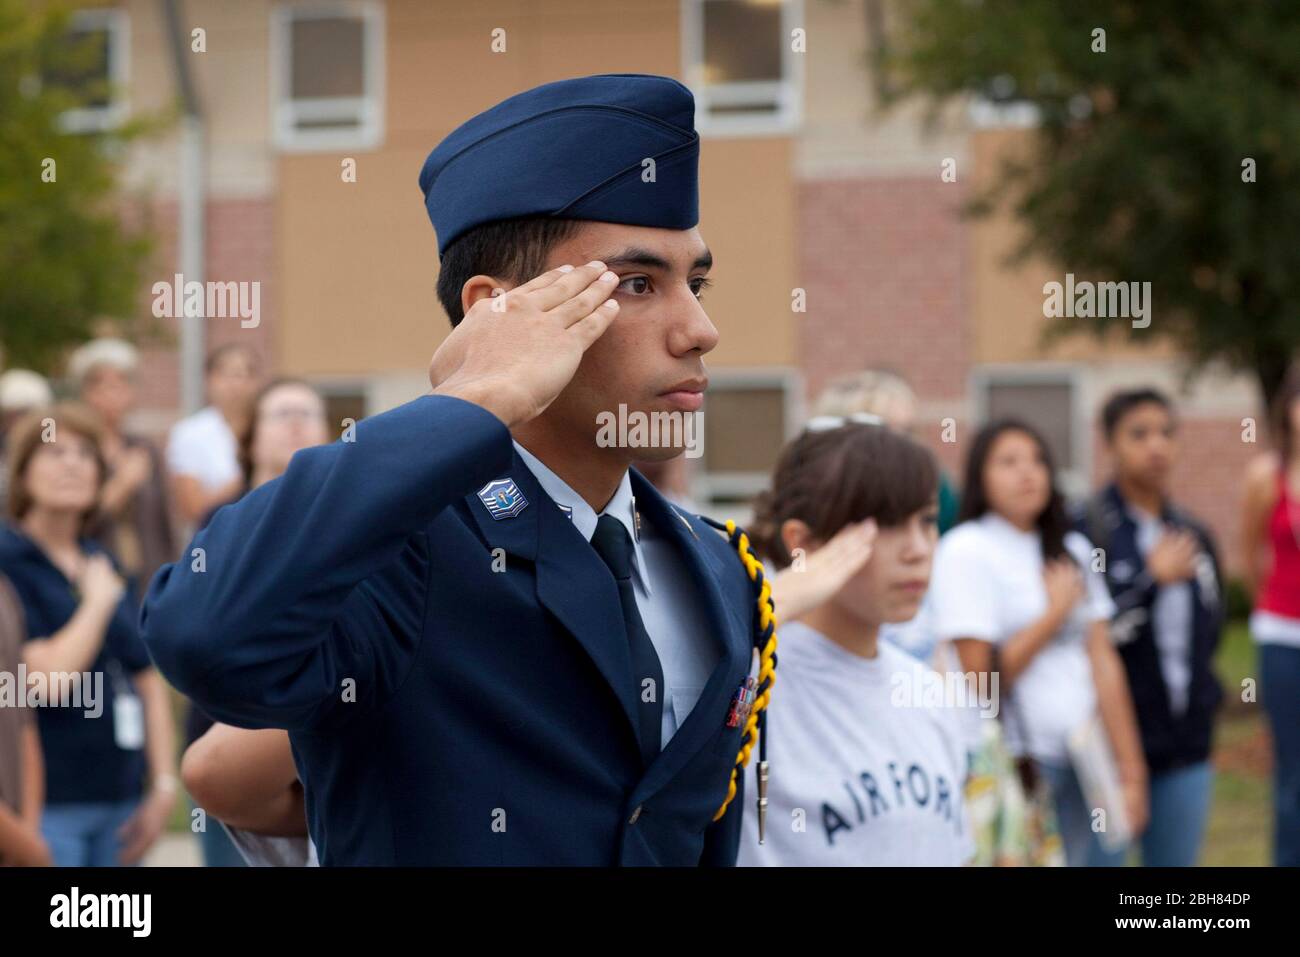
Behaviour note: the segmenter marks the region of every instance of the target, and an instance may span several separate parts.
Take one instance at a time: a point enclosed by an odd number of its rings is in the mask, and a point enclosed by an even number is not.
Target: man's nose
[[[718,343],[719,335],[699,300],[689,289],[685,288],[684,292],[673,300],[669,348],[673,355],[684,355],[696,350],[702,354],[710,352]]]

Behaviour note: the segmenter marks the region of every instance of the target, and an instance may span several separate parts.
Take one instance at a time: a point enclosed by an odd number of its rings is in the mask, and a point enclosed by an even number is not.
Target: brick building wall
[[[800,359],[810,403],[834,377],[872,367],[892,369],[905,376],[922,401],[918,430],[949,470],[958,469],[967,427],[960,417],[965,405],[970,358],[966,280],[965,227],[960,219],[961,187],[934,177],[805,179],[797,185],[799,281],[807,291],[808,312],[797,317]],[[957,443],[940,443],[940,421],[949,414],[958,419]]]
[[[958,211],[963,198],[960,186],[929,177],[803,179],[797,185],[799,283],[807,292],[808,313],[797,316],[799,354],[809,404],[834,377],[868,368],[889,368],[903,375],[917,393],[920,405],[916,430],[952,476],[960,482],[968,444],[981,423],[970,418],[968,384],[973,367],[974,333],[968,291],[970,234]],[[1240,416],[1183,415],[1181,459],[1174,481],[1174,498],[1208,524],[1217,540],[1223,560],[1234,575],[1241,568],[1238,547],[1242,477],[1248,461],[1266,446],[1242,442]],[[1092,478],[1098,484],[1108,476],[1103,442],[1093,431]],[[941,420],[949,416],[956,420],[956,442],[941,442]],[[1090,423],[1098,410],[1086,409]],[[1152,358],[1153,369],[1167,360]]]

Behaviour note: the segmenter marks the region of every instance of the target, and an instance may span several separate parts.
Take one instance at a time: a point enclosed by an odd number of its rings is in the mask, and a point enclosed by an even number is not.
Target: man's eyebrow
[[[662,256],[652,251],[639,247],[628,247],[619,253],[601,258],[608,268],[613,269],[630,266],[640,266],[668,272],[672,271],[672,264]],[[707,249],[692,262],[691,270],[711,268],[713,263],[712,253]]]

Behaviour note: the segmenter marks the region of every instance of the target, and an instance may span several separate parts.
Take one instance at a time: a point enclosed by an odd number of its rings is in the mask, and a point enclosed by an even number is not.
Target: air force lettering
[[[757,823],[746,816],[739,863],[749,866],[959,866],[969,860],[974,850],[964,799],[966,752],[961,722],[966,716],[941,706],[895,704],[890,693],[896,676],[910,674],[917,661],[885,642],[879,642],[873,659],[861,657],[797,620],[782,625],[781,689],[773,704],[776,724],[768,747],[779,770],[773,781],[767,841],[761,846],[753,839]]]

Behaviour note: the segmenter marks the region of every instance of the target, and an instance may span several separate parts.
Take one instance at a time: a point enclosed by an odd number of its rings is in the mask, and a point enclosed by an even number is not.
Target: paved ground
[[[191,835],[180,833],[169,833],[161,837],[146,857],[144,862],[145,866],[201,866],[201,857],[198,841]]]

